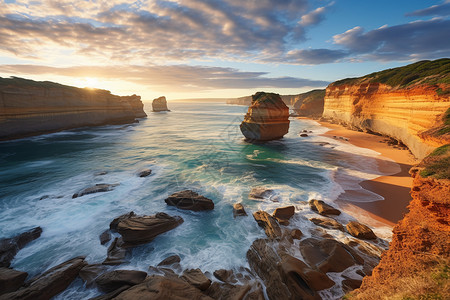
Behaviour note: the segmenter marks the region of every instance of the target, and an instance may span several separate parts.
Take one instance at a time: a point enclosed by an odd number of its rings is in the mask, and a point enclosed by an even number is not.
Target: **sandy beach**
[[[333,136],[347,138],[347,142],[359,147],[367,148],[376,151],[381,155],[377,161],[378,167],[381,172],[389,173],[393,166],[393,161],[399,165],[401,170],[393,175],[381,176],[371,180],[364,181],[360,183],[361,187],[382,196],[385,200],[370,202],[345,201],[341,200],[350,198],[357,199],[359,195],[357,191],[352,191],[348,190],[339,196],[337,202],[341,209],[342,209],[359,220],[375,227],[386,226],[394,226],[403,216],[408,211],[407,206],[411,199],[410,191],[412,180],[408,172],[411,167],[418,162],[408,150],[402,150],[389,145],[385,141],[386,137],[350,130],[342,126],[326,122],[318,122],[322,125],[330,129],[324,136],[333,137]]]

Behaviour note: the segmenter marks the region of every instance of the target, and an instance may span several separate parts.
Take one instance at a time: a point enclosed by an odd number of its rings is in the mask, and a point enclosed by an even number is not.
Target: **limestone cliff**
[[[324,103],[325,89],[318,89],[314,90],[298,95],[294,100],[293,107],[294,112],[299,116],[318,117],[322,116],[324,108]]]
[[[431,152],[434,148],[450,142],[450,135],[447,124],[443,120],[446,111],[450,106],[450,59],[444,59],[431,62],[427,61],[417,63],[400,68],[392,69],[368,75],[360,78],[346,79],[330,84],[326,90],[323,117],[331,119],[354,128],[386,135],[403,142],[417,158],[422,158]]]
[[[135,95],[124,97],[113,95],[108,91],[96,89],[83,89],[50,82],[40,82],[12,77],[14,78],[0,78],[0,140],[5,140],[59,131],[79,127],[112,124],[134,123],[136,118],[146,117],[140,97]]]
[[[410,171],[414,179],[411,194],[413,198],[409,206],[409,213],[393,228],[393,238],[387,252],[382,255],[381,262],[373,271],[372,276],[365,277],[361,288],[353,292],[348,298],[355,299],[450,299],[450,282],[449,278],[450,272],[450,192],[450,144],[437,149],[418,166]]]

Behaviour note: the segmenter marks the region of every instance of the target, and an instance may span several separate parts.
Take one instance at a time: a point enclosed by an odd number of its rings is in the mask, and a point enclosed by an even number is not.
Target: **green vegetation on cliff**
[[[401,67],[384,70],[379,72],[375,72],[365,76],[356,78],[348,78],[337,81],[332,84],[333,86],[348,84],[371,83],[380,83],[392,86],[393,87],[405,87],[410,85],[423,83],[432,85],[437,84],[450,84],[450,58],[444,58],[432,61],[427,60],[421,61]],[[446,89],[447,90],[438,89],[437,94],[446,94],[450,93],[450,90]]]
[[[13,76],[9,78],[4,78],[0,77],[0,86],[7,86],[9,85],[23,87],[30,87],[51,88],[59,88],[74,89],[78,89],[78,88],[53,82],[47,81],[36,81]]]
[[[420,175],[425,178],[430,176],[439,179],[450,179],[450,144],[447,144],[436,149],[427,157],[420,163],[419,167],[425,167],[420,171]]]

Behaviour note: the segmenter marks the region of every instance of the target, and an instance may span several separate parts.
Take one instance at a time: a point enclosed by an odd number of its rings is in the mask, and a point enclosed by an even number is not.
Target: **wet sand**
[[[323,135],[334,138],[333,136],[347,138],[348,142],[356,146],[370,149],[382,154],[377,161],[379,170],[384,173],[390,173],[393,166],[393,161],[399,165],[401,170],[394,175],[381,176],[371,180],[367,180],[360,183],[361,187],[382,196],[385,200],[369,202],[348,201],[348,199],[353,199],[357,200],[361,195],[356,191],[348,190],[341,194],[337,200],[338,205],[345,211],[360,221],[375,227],[394,226],[403,216],[408,211],[407,206],[411,200],[410,191],[412,180],[408,172],[411,167],[419,161],[407,150],[402,150],[389,145],[385,143],[386,137],[350,130],[342,126],[326,122],[318,122],[331,130]]]

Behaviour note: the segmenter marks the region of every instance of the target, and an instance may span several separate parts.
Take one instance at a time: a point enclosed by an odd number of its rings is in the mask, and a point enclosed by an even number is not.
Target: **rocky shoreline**
[[[40,236],[42,229],[38,227],[15,237],[0,241],[0,256],[2,260],[0,271],[0,286],[9,287],[1,291],[0,299],[49,299],[62,292],[77,278],[83,279],[86,288],[97,289],[102,295],[92,299],[229,299],[321,299],[324,291],[340,296],[360,286],[363,276],[371,274],[386,246],[386,242],[376,237],[370,228],[353,220],[343,225],[339,210],[320,200],[311,200],[306,206],[279,207],[271,214],[265,211],[252,212],[253,218],[268,237],[255,240],[247,252],[248,267],[242,266],[233,270],[222,269],[204,273],[199,269],[182,269],[182,258],[176,255],[169,256],[155,266],[149,266],[148,271],[116,269],[129,260],[133,248],[142,244],[152,243],[155,237],[183,225],[183,218],[158,212],[153,215],[136,215],[133,211],[112,219],[110,225],[99,237],[99,243],[105,246],[106,259],[102,262],[87,262],[84,257],[76,257],[51,268],[35,278],[26,280],[28,274],[10,268],[10,262],[18,251]],[[180,211],[191,210],[201,214],[206,210],[214,210],[214,201],[190,190],[183,190],[168,196],[164,202]],[[102,184],[87,188],[77,193],[78,198],[90,193],[107,192],[116,185]],[[298,219],[306,218],[298,212],[307,210],[317,216],[309,219],[314,229],[297,228]],[[253,196],[261,196],[260,201],[270,201],[270,190],[261,187],[253,189]],[[241,218],[247,215],[245,207],[240,203],[236,203],[231,218]],[[334,239],[329,231],[338,232],[339,240]]]

